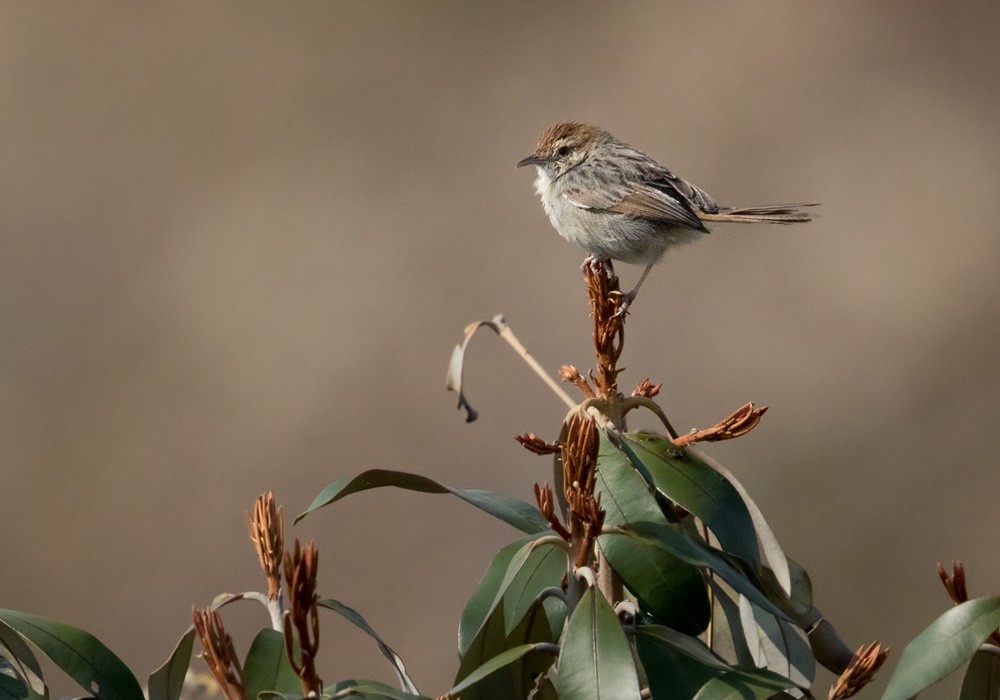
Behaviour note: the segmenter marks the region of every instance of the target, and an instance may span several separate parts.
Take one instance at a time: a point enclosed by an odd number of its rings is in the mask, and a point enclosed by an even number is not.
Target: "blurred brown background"
[[[144,677],[166,657],[189,620],[189,608],[221,592],[262,588],[243,514],[258,493],[271,488],[292,515],[333,479],[375,467],[415,471],[454,485],[490,488],[527,499],[549,468],[510,439],[526,429],[554,438],[565,409],[494,336],[476,339],[466,380],[481,420],[468,426],[442,385],[449,354],[467,322],[502,312],[543,365],[591,365],[586,301],[578,267],[583,255],[552,231],[532,190],[533,173],[513,168],[548,124],[566,117],[600,123],[731,205],[821,200],[821,220],[802,227],[720,228],[701,244],[675,252],[652,274],[630,317],[623,386],[648,377],[664,383],[663,404],[679,428],[705,427],[749,399],[772,406],[761,428],[747,438],[709,450],[742,478],[787,548],[812,574],[818,605],[853,646],[877,637],[897,650],[950,604],[932,568],[937,560],[964,559],[973,595],[1000,591],[1000,554],[993,535],[998,490],[1000,194],[1000,14],[993,3],[383,3],[8,3],[0,7],[0,232],[0,459],[4,498],[0,604],[69,622],[97,634]],[[424,692],[443,693],[457,668],[454,642],[460,611],[495,551],[516,533],[456,500],[392,491],[356,495],[288,530],[320,545],[322,592],[356,607],[399,650]],[[325,681],[357,675],[392,679],[372,643],[332,616],[324,623]],[[247,603],[226,613],[243,646],[267,616]],[[620,265],[624,285],[633,283],[640,269]]]

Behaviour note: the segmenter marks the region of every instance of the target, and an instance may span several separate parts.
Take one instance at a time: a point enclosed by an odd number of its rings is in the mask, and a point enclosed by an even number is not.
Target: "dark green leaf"
[[[938,618],[905,647],[882,700],[907,700],[942,679],[970,659],[987,637],[1000,626],[1000,596],[974,599],[952,608]]]
[[[811,581],[807,571],[795,561],[787,559],[790,574],[791,592],[789,599],[790,606],[796,613],[807,614],[813,609],[813,597]]]
[[[522,531],[530,534],[543,532],[550,527],[534,505],[505,495],[477,489],[459,489],[443,485],[423,476],[390,470],[372,469],[351,478],[345,478],[334,482],[320,492],[306,511],[295,518],[296,523],[312,512],[351,494],[371,489],[390,486],[419,492],[437,494],[450,493]]]
[[[641,521],[666,523],[666,520],[658,504],[652,487],[621,450],[616,447],[602,431],[595,492],[595,496],[600,495],[602,508],[606,511],[605,527],[621,526],[628,523]]]
[[[636,629],[635,636],[636,647],[646,675],[652,695],[657,700],[688,700],[709,680],[729,670],[729,666],[711,652],[701,640],[660,625],[642,625]]]
[[[674,446],[667,439],[655,439],[633,434],[622,435],[621,447],[631,462],[649,474],[655,487],[671,500],[698,517],[712,530],[724,550],[745,559],[755,567],[760,568],[759,546],[752,517],[738,491],[718,472],[682,449]]]
[[[638,537],[626,537],[609,535],[600,540],[600,546],[611,567],[621,578],[626,587],[636,596],[642,610],[650,614],[660,623],[686,633],[696,635],[706,628],[710,615],[710,603],[703,575],[698,568],[678,558],[660,546]]]
[[[973,656],[963,679],[959,700],[1000,700],[1000,648],[989,644],[980,647]]]
[[[638,676],[630,646],[617,616],[602,594],[588,587],[573,611],[567,624],[559,658],[557,686],[561,700],[614,700],[640,699]]]
[[[84,689],[101,700],[145,700],[141,689],[134,676],[121,660],[94,636],[83,630],[27,613],[5,609],[0,612],[0,620],[28,639]]]
[[[29,691],[27,686],[19,677],[12,675],[3,672],[2,666],[0,666],[0,700],[23,700],[28,697]]]
[[[168,660],[159,668],[150,675],[148,683],[149,700],[178,700],[182,690],[185,677],[190,664],[195,632],[192,626],[185,633],[178,642]]]
[[[295,693],[301,691],[302,685],[287,656],[283,634],[273,629],[267,628],[260,630],[253,641],[247,655],[244,665],[244,681],[247,699],[254,700],[262,691],[275,691],[281,693]]]
[[[449,691],[449,696],[456,696],[478,684],[495,672],[521,659],[529,653],[541,647],[551,653],[555,650],[552,644],[547,643],[543,644],[524,644],[508,649],[489,660],[469,674]]]
[[[511,560],[524,544],[534,540],[534,537],[525,537],[506,546],[498,552],[480,581],[476,590],[467,602],[462,614],[458,637],[459,658],[463,658],[467,650],[493,609],[498,593],[500,585],[504,578]]]
[[[702,577],[697,569],[659,546],[631,538],[608,536],[599,539],[599,545],[611,566],[621,577],[626,586],[638,599],[642,608],[655,616],[658,621],[689,633],[697,633],[704,629],[709,616],[708,598]],[[656,500],[652,488],[621,451],[605,437],[601,444],[596,490],[607,513],[605,527],[621,526],[631,522],[650,521],[666,525],[666,521]]]
[[[755,672],[731,671],[710,680],[695,695],[694,700],[766,700],[786,689],[795,687],[791,681],[776,674],[764,670],[760,670]]]
[[[721,672],[732,670],[730,666],[710,650],[706,644],[699,638],[684,634],[665,626],[659,625],[638,625],[635,631],[636,639],[642,638],[649,641],[655,647],[668,647],[708,668]]]
[[[747,563],[743,562],[744,571],[737,568],[732,562],[740,563],[738,558],[732,557],[711,547],[692,537],[679,525],[660,523],[637,522],[630,525],[624,536],[639,538],[645,542],[654,544],[676,557],[694,566],[706,567],[718,574],[720,578],[739,592],[747,596],[752,602],[775,615],[787,619],[787,615],[773,604],[747,574],[752,571]],[[603,544],[605,538],[623,536],[616,534],[602,535],[599,541]]]
[[[455,681],[458,686],[471,674],[495,657],[515,647],[525,644],[552,643],[552,637],[543,604],[538,601],[510,635],[505,634],[504,613],[504,603],[502,598],[473,641],[462,661]],[[535,683],[536,677],[545,671],[551,663],[549,655],[530,654],[492,672],[486,682],[479,683],[463,692],[463,700],[507,700],[511,698],[526,697]]]
[[[405,666],[400,656],[382,640],[380,636],[373,630],[361,614],[344,604],[332,599],[317,600],[317,605],[335,611],[367,634],[372,637],[380,651],[393,667],[401,686],[408,692],[417,693],[417,689],[407,674]]]

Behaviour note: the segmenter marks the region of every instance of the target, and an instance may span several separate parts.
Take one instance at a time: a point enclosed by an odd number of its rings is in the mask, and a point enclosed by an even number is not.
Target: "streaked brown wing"
[[[705,227],[686,200],[681,198],[676,198],[664,192],[659,188],[645,184],[637,186],[635,190],[616,204],[608,208],[608,211],[661,221],[665,223],[678,223],[699,230],[706,231]]]
[[[622,177],[608,178],[609,170],[595,177],[594,167],[582,172],[577,172],[578,186],[565,189],[562,195],[577,207],[606,211],[691,227],[700,231],[707,230],[684,195],[676,189],[671,181],[661,176],[670,173],[663,169],[649,174],[661,178],[639,179],[633,180]]]

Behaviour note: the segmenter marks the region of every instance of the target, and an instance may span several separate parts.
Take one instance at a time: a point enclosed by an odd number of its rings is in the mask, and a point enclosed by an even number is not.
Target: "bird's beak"
[[[533,165],[540,166],[546,163],[547,159],[537,154],[533,154],[517,162],[517,167],[520,167],[528,165]]]

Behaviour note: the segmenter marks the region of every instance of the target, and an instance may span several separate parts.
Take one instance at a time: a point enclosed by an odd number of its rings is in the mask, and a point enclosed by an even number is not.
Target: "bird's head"
[[[529,165],[535,165],[551,179],[555,179],[585,160],[593,148],[606,133],[596,127],[578,122],[561,122],[547,129],[539,140],[534,153],[517,163],[518,167]]]

